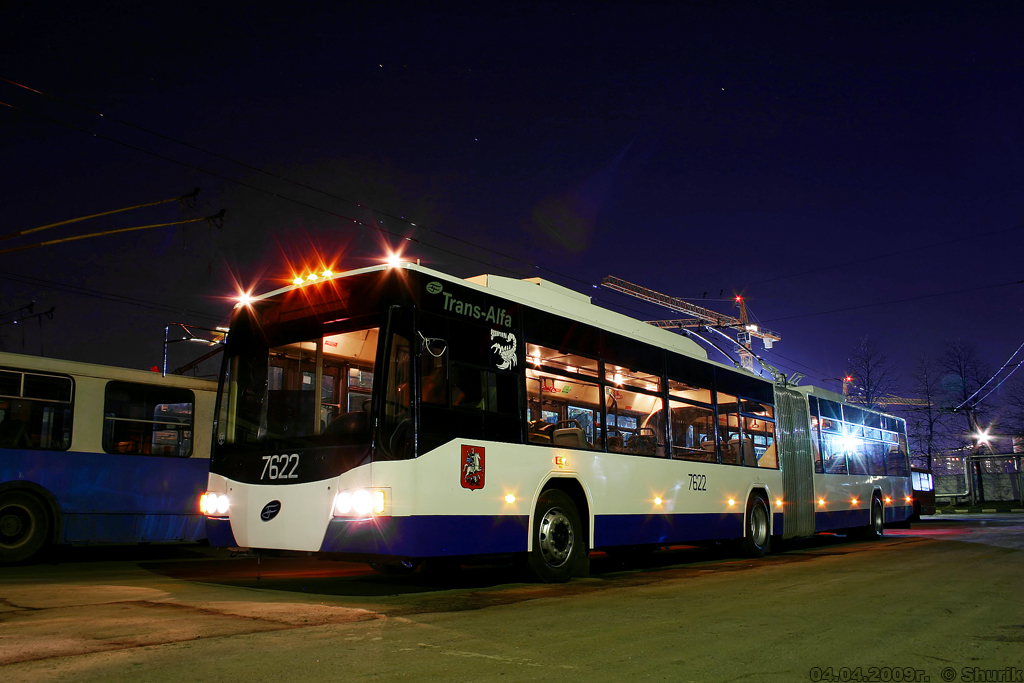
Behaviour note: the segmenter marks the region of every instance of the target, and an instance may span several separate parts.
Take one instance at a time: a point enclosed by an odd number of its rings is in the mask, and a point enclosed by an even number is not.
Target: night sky
[[[344,269],[379,261],[388,245],[452,275],[495,274],[545,277],[644,319],[677,317],[592,286],[610,274],[730,313],[729,296],[743,291],[757,320],[783,336],[766,360],[836,391],[856,340],[865,334],[899,366],[906,386],[920,353],[938,354],[948,339],[970,340],[994,370],[1024,341],[1021,252],[1024,152],[1024,3],[996,3],[619,3],[331,4],[331,10],[224,3],[5,3],[0,6],[0,77],[43,91],[49,98],[0,81],[1,234],[201,190],[196,208],[167,204],[1,241],[0,250],[76,234],[201,217],[227,210],[221,229],[201,223],[116,235],[0,255],[0,314],[34,301],[36,312],[56,306],[54,317],[0,326],[0,341],[10,351],[145,368],[162,363],[163,326],[174,321],[210,326],[226,320],[237,285],[267,292],[310,261]],[[196,355],[178,345],[171,365]]]

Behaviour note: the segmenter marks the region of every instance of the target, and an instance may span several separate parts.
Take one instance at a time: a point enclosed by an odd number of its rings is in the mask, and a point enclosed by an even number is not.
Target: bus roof
[[[179,375],[163,375],[157,372],[58,359],[5,352],[0,352],[0,368],[9,368],[24,371],[32,371],[71,374],[81,377],[91,377],[101,379],[163,384],[169,386],[185,388],[201,388],[215,391],[218,381],[211,379],[204,379]]]
[[[294,283],[248,299],[253,302],[271,298],[293,290],[364,274],[399,268],[480,291],[494,294],[575,320],[596,326],[692,357],[711,362],[706,351],[693,340],[594,304],[589,296],[540,278],[518,279],[488,274],[463,279],[413,263],[403,261],[396,265],[382,264],[308,279],[300,284]]]

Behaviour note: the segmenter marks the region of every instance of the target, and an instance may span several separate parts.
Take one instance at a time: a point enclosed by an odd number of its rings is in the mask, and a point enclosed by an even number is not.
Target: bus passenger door
[[[783,538],[810,536],[815,533],[813,476],[814,470],[809,417],[806,400],[799,392],[776,385],[775,390],[777,438],[777,448],[783,473]]]

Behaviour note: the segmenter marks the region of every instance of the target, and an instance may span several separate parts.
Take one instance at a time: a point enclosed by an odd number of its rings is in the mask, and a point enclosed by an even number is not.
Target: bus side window
[[[437,357],[429,353],[423,353],[421,363],[422,371],[421,394],[421,400],[425,403],[439,404],[444,405],[446,401],[447,377],[447,353]]]
[[[414,442],[410,406],[411,354],[409,340],[400,334],[394,334],[391,339],[390,352],[387,368],[386,393],[384,399],[385,410],[381,432],[381,450],[385,456],[394,459],[403,459],[411,457]]]
[[[106,384],[104,395],[104,413],[103,448],[105,452],[132,455],[150,455],[180,457],[189,457],[192,453],[192,440],[194,396],[190,390],[129,382],[111,381]]]

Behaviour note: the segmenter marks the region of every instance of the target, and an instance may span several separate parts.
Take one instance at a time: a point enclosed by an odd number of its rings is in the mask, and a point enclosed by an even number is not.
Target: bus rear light
[[[355,517],[366,518],[372,514],[380,515],[385,512],[387,499],[386,490],[382,489],[367,490],[362,488],[354,491],[343,491],[337,494],[334,501],[333,512],[334,517]]]
[[[199,502],[200,513],[208,516],[219,515],[224,515],[228,512],[230,505],[229,499],[226,495],[213,492],[208,492],[201,496]]]

